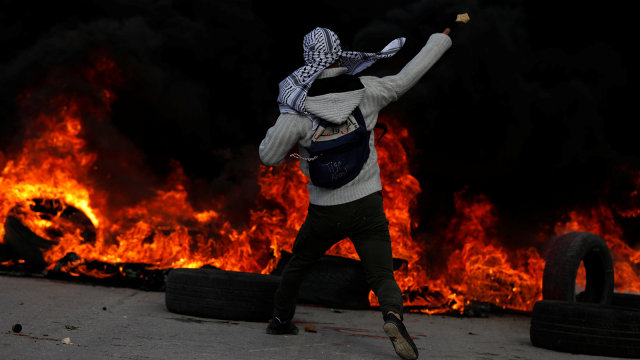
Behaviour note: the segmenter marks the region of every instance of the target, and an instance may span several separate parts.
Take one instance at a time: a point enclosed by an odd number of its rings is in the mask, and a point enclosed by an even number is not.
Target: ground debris
[[[60,341],[59,339],[49,338],[38,337],[29,335],[28,334],[18,333],[7,331],[6,334],[13,334],[13,335],[27,338],[35,340],[39,340],[56,341]],[[47,335],[42,335],[45,336],[49,336]]]
[[[315,326],[310,324],[306,325],[305,325],[304,329],[306,333],[307,332],[317,333],[317,330]]]

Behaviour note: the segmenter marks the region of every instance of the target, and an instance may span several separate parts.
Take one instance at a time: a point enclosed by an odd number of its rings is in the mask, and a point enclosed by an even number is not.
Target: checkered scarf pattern
[[[339,61],[341,67],[347,67],[347,74],[355,74],[367,68],[379,59],[391,57],[396,54],[405,43],[405,38],[398,38],[392,41],[380,51],[375,53],[369,53],[353,51],[343,51],[338,36],[329,29],[317,27],[303,38],[303,45],[305,64],[279,83],[279,95],[277,100],[279,104],[281,112],[308,114],[304,106],[308,90],[320,73],[335,62]]]

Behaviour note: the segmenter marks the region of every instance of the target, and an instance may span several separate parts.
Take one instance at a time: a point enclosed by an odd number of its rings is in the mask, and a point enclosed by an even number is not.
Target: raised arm
[[[450,30],[448,28],[442,33],[438,33],[432,34],[426,44],[416,56],[396,75],[388,76],[383,79],[389,82],[396,91],[398,97],[402,96],[407,91],[416,84],[419,80],[437,61],[443,55],[445,51],[449,49],[452,43],[448,34]]]
[[[404,66],[400,72],[394,75],[387,76],[380,78],[369,76],[365,76],[361,77],[362,82],[368,90],[366,96],[374,97],[373,102],[379,105],[379,109],[385,106],[389,103],[396,100],[417,83],[420,79],[437,61],[451,46],[452,42],[449,36],[450,30],[448,27],[441,33],[435,33],[430,36],[427,42],[416,56]]]

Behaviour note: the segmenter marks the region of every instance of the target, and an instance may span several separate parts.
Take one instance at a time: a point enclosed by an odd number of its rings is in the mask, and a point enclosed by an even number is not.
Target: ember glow
[[[7,154],[0,179],[0,221],[5,223],[8,217],[16,218],[41,238],[49,241],[50,245],[42,251],[48,269],[52,269],[58,260],[73,252],[75,260],[64,266],[68,273],[104,277],[114,274],[101,274],[86,268],[85,262],[98,261],[111,264],[132,263],[148,264],[150,268],[199,267],[209,265],[231,270],[246,271],[259,271],[264,268],[264,257],[251,247],[263,245],[259,242],[249,243],[248,231],[241,232],[231,228],[229,222],[224,220],[217,209],[195,211],[187,200],[186,179],[178,164],[174,164],[174,173],[165,182],[164,186],[153,191],[153,195],[131,206],[114,209],[109,207],[110,193],[97,185],[97,178],[105,176],[96,165],[98,154],[89,151],[85,137],[85,126],[92,121],[109,121],[110,105],[115,100],[114,79],[119,79],[119,69],[114,62],[105,57],[95,57],[91,68],[82,70],[81,79],[95,87],[95,93],[81,95],[72,92],[58,94],[36,110],[29,108],[31,126],[19,152],[15,155]],[[32,106],[31,95],[27,92],[21,101]],[[85,221],[79,221],[68,214],[81,214]],[[127,170],[126,159],[116,159],[122,162],[122,169]],[[2,241],[7,242],[2,228]]]
[[[289,158],[279,167],[260,166],[256,171],[260,193],[245,226],[233,226],[224,209],[225,198],[211,199],[208,207],[196,209],[189,201],[189,180],[178,163],[172,164],[173,173],[160,184],[151,180],[144,188],[152,188],[148,195],[122,206],[113,206],[115,194],[103,185],[110,176],[99,165],[99,159],[113,155],[92,150],[89,133],[93,124],[110,121],[111,105],[116,99],[118,86],[126,80],[117,64],[106,55],[96,55],[77,76],[91,91],[63,90],[43,101],[26,91],[18,101],[30,125],[18,150],[0,154],[0,223],[17,222],[31,230],[39,240],[45,269],[55,269],[72,274],[103,278],[122,273],[122,264],[145,264],[149,269],[198,268],[207,265],[223,269],[268,274],[276,267],[283,251],[291,251],[297,231],[304,221],[308,204],[305,176],[300,172],[298,162]],[[529,311],[541,297],[544,257],[535,247],[523,245],[519,250],[509,250],[497,228],[499,217],[490,199],[464,189],[454,194],[455,214],[446,227],[430,238],[417,237],[416,197],[422,190],[419,182],[410,172],[408,151],[413,147],[409,131],[398,121],[388,116],[378,120],[388,125],[389,132],[380,140],[377,148],[382,177],[385,210],[389,223],[394,257],[407,262],[394,273],[404,295],[406,307],[428,313],[462,312],[470,302],[488,302],[507,309]],[[575,230],[594,232],[606,239],[614,254],[617,292],[640,292],[640,282],[637,269],[640,253],[626,245],[621,228],[616,222],[612,210],[603,206],[592,210],[571,212],[566,220],[557,223],[549,237]],[[427,261],[429,248],[441,247],[447,269],[434,269]],[[341,241],[328,254],[359,259],[350,241]],[[0,242],[8,245],[17,238],[0,227]],[[125,158],[113,160],[121,171],[135,171]],[[90,262],[113,264],[110,271],[87,267]],[[377,298],[371,293],[370,303],[377,306]],[[34,260],[21,258],[15,263],[24,263]]]
[[[472,196],[465,189],[455,194],[456,216],[450,221],[441,241],[443,246],[449,249],[446,269],[435,277],[422,283],[425,290],[431,296],[418,303],[428,307],[427,312],[434,313],[446,311],[450,308],[461,312],[470,301],[491,303],[502,307],[516,310],[529,311],[535,302],[541,299],[542,277],[544,269],[544,261],[534,247],[520,249],[514,252],[509,251],[500,245],[503,240],[496,229],[498,222],[495,208],[484,195]]]
[[[625,293],[633,293],[640,294],[640,251],[632,248],[624,241],[624,236],[621,225],[616,220],[615,212],[612,208],[602,205],[590,209],[571,211],[567,216],[567,220],[559,222],[555,225],[555,232],[560,235],[572,231],[581,231],[590,232],[600,236],[605,240],[611,251],[614,263],[614,291]],[[637,212],[630,214],[626,211],[625,216],[636,216]]]

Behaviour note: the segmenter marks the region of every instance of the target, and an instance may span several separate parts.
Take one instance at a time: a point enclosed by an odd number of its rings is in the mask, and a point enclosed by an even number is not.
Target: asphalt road
[[[151,292],[134,289],[101,286],[31,277],[0,276],[0,360],[115,359],[175,359],[179,360],[200,359],[262,359],[267,360],[296,359],[398,359],[388,338],[383,335],[381,314],[373,310],[337,310],[321,307],[299,306],[295,320],[301,330],[299,335],[275,336],[265,334],[266,323],[216,320],[182,315],[169,312],[164,305],[164,292]],[[526,315],[498,314],[483,318],[475,318],[407,313],[404,322],[417,343],[421,359],[499,360],[611,359],[615,358],[578,355],[556,352],[532,346],[529,339],[530,318]],[[21,324],[20,332],[14,331],[15,324]]]

